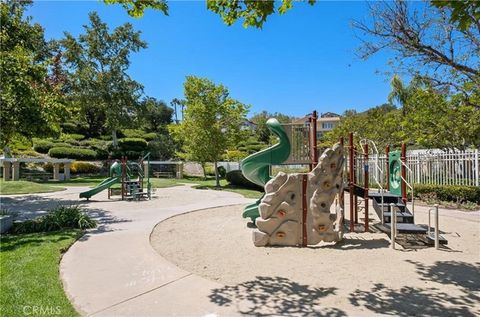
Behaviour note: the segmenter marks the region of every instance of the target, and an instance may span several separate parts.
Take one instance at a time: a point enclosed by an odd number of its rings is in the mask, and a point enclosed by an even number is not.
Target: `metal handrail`
[[[428,229],[427,234],[430,235],[431,231],[431,211],[434,210],[435,212],[435,216],[434,220],[435,226],[434,230],[435,240],[435,247],[438,251],[439,247],[439,219],[438,208],[438,204],[436,204],[435,203],[434,208],[430,208],[428,211]]]
[[[359,142],[362,149],[362,152],[365,153],[363,149],[363,145],[370,143],[373,147],[372,148],[372,153],[375,154],[375,168],[379,171],[383,178],[384,174],[383,170],[378,163],[379,152],[374,141],[369,139],[361,139]],[[385,190],[383,186],[379,181],[374,173],[373,175],[372,175],[376,183],[380,188],[381,198],[381,219],[382,225],[384,222],[384,194]]]

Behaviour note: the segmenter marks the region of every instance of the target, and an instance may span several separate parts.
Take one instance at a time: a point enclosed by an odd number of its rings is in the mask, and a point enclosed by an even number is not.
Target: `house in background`
[[[317,139],[320,140],[326,132],[330,131],[339,124],[340,120],[341,120],[341,116],[335,113],[331,112],[327,112],[319,115],[317,119]],[[293,120],[292,124],[298,125],[302,125],[309,124],[309,118],[312,114],[308,114],[301,118]]]

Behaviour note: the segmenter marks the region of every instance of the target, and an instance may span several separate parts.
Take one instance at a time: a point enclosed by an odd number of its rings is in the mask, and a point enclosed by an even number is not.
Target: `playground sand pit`
[[[236,305],[242,314],[305,315],[311,314],[336,316],[351,315],[359,316],[382,314],[404,316],[475,316],[480,314],[480,225],[477,218],[472,220],[459,217],[443,217],[441,229],[448,241],[448,247],[438,251],[432,248],[406,250],[397,244],[397,250],[391,250],[389,237],[382,233],[346,233],[343,241],[336,244],[324,243],[307,248],[289,247],[254,247],[252,240],[252,229],[246,227],[247,220],[241,218],[243,206],[230,206],[193,212],[173,217],[158,224],[152,232],[151,243],[154,249],[165,258],[184,270],[225,285],[211,294],[211,300],[219,305]],[[426,213],[417,212],[418,223],[426,223]]]

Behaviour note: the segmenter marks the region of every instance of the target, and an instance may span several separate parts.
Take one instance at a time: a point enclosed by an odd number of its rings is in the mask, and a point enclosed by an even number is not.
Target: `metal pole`
[[[390,221],[391,229],[391,248],[395,250],[395,246],[396,230],[396,213],[394,209],[395,205],[396,204],[392,203],[390,205],[391,217]]]
[[[354,169],[353,148],[353,133],[349,133],[349,190],[350,212],[350,232],[354,232],[354,197],[353,199],[354,191]]]
[[[365,214],[365,232],[369,232],[369,207],[368,203],[369,199],[368,197],[369,185],[369,175],[368,154],[368,144],[367,142],[364,146],[364,161],[365,159],[364,166],[364,194]]]
[[[390,190],[389,185],[390,174],[389,165],[389,157],[390,147],[388,144],[386,147],[385,153],[386,152],[386,186],[387,191],[389,191]]]
[[[435,204],[435,249],[439,250],[439,219],[438,204]]]
[[[406,160],[406,147],[405,143],[402,143],[401,148],[401,162],[404,164],[401,164],[401,173],[402,177],[401,188],[402,200],[405,205],[407,204],[407,195],[406,176],[406,166],[405,168]]]
[[[474,160],[475,160],[474,165],[475,163],[475,186],[480,186],[480,181],[479,164],[479,150],[477,149],[475,149]]]

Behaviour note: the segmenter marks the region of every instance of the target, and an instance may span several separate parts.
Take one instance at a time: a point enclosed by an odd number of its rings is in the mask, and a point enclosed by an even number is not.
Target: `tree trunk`
[[[113,131],[112,129],[112,145],[114,149],[118,148],[118,142],[116,130],[115,128]]]
[[[220,188],[220,182],[217,165],[218,165],[217,161],[214,161],[214,168],[215,174],[216,184],[216,188]]]
[[[204,176],[204,180],[208,179],[207,178],[206,167],[206,163],[204,162],[202,162],[200,163],[203,171]]]

